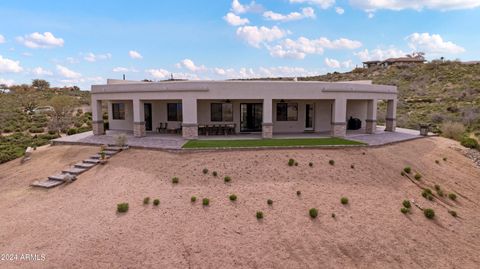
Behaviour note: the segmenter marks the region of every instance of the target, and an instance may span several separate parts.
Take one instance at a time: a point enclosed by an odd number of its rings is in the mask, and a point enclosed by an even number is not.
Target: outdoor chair
[[[157,128],[156,129],[158,133],[162,133],[161,132],[163,128],[163,124],[161,121],[159,124],[159,127]]]

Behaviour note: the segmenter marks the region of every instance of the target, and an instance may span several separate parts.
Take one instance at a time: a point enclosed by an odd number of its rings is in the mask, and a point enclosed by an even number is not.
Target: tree
[[[50,83],[48,81],[41,79],[33,79],[32,82],[32,87],[33,87],[38,90],[45,90],[50,88]]]
[[[59,131],[64,130],[69,127],[72,121],[71,119],[73,111],[75,110],[76,100],[71,97],[63,95],[55,96],[49,102],[53,109],[52,120],[49,125],[49,129],[52,130]]]

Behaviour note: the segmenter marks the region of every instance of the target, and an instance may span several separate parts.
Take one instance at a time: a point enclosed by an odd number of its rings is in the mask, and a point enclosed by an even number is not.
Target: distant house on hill
[[[405,57],[393,58],[389,58],[385,60],[381,61],[377,60],[371,61],[367,61],[363,62],[363,67],[365,68],[369,68],[377,66],[383,67],[387,67],[395,65],[413,65],[422,64],[426,62],[425,58],[423,57],[423,53],[415,53],[411,55],[406,55]]]

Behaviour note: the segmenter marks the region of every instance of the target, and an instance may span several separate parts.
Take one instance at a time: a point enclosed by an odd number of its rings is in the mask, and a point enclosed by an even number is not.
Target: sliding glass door
[[[240,132],[259,132],[262,130],[263,110],[263,103],[241,103],[240,106],[241,117],[240,128]]]

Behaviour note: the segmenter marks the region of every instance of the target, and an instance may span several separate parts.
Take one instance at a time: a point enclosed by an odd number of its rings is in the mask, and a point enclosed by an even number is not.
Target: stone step
[[[77,168],[89,169],[96,165],[97,164],[92,163],[80,162],[76,164],[73,166]]]
[[[70,167],[70,168],[62,170],[62,173],[76,175],[78,175],[88,170],[89,169],[74,167]]]
[[[59,173],[61,174],[58,174],[51,176],[48,177],[49,180],[52,180],[64,182],[68,180],[68,176],[73,176],[72,181],[74,181],[76,180],[76,176],[74,175],[63,173]]]
[[[111,156],[116,154],[117,152],[118,154],[118,151],[106,150],[104,152],[107,156]]]
[[[31,186],[36,187],[47,188],[47,189],[55,187],[64,183],[64,181],[61,181],[48,179],[46,180],[40,181],[36,181],[31,184]]]
[[[90,158],[82,161],[85,163],[93,164],[97,164],[101,161],[98,159],[97,159]]]
[[[100,159],[101,157],[101,155],[100,154],[96,154],[89,157],[92,159]],[[106,154],[105,157],[107,160],[110,156]]]
[[[122,150],[122,149],[121,147],[113,146],[109,146],[104,149],[107,151],[117,151],[117,152]]]

